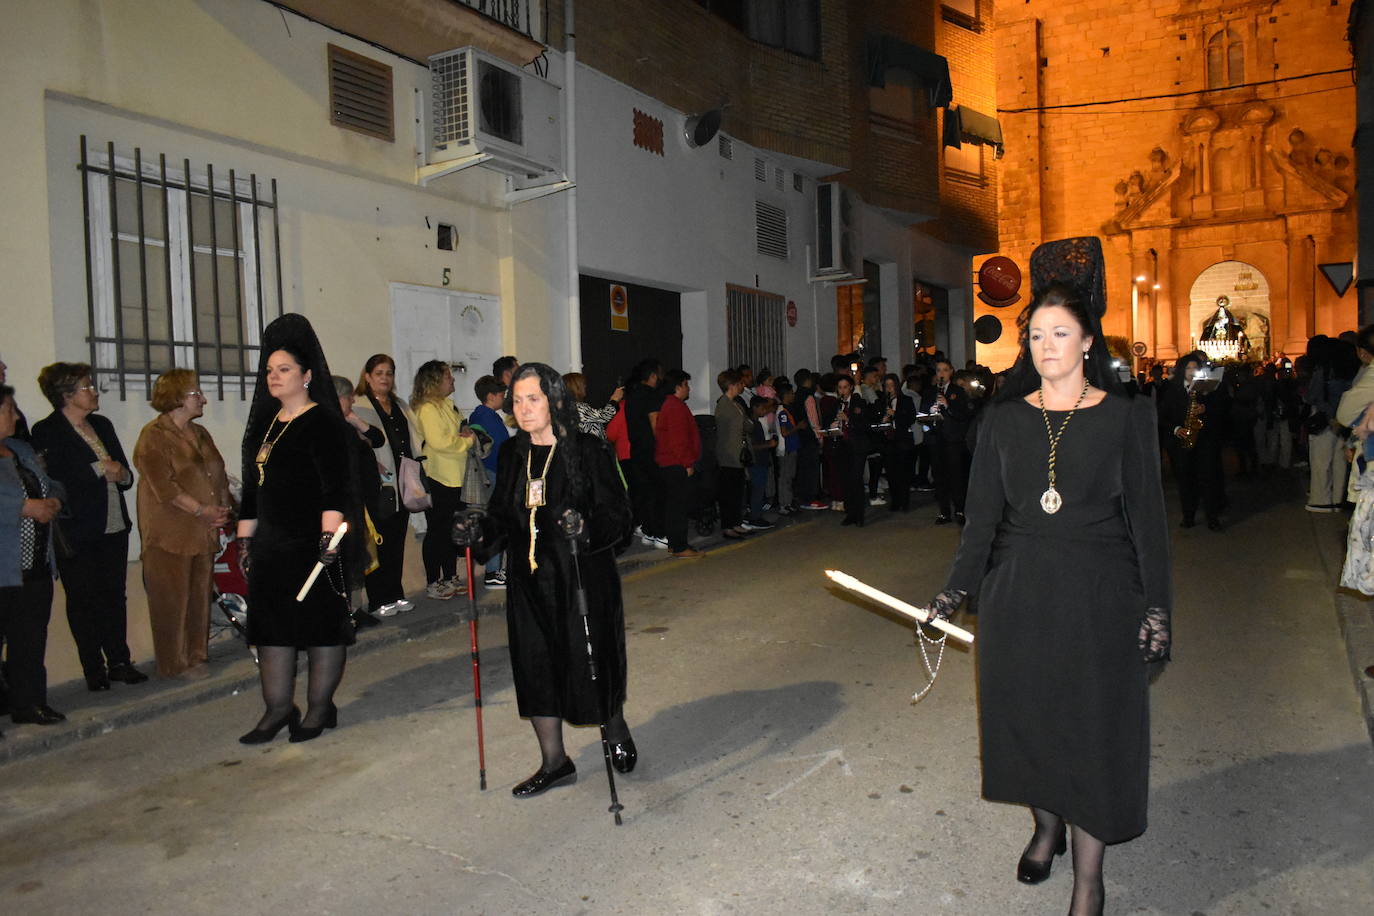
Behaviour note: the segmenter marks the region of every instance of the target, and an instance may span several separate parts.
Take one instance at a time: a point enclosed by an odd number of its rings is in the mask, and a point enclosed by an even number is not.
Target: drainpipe
[[[563,92],[566,139],[566,178],[571,186],[566,193],[567,221],[569,371],[581,371],[583,362],[580,335],[580,280],[577,224],[576,145],[576,111],[575,102],[576,72],[574,0],[565,0],[564,7],[565,49],[565,74]]]

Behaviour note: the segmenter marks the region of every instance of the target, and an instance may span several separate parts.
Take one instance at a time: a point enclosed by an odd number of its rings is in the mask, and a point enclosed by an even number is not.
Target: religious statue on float
[[[1223,294],[1216,299],[1217,310],[1205,323],[1197,346],[1214,362],[1224,360],[1243,360],[1251,348],[1243,324],[1229,309],[1230,299]]]

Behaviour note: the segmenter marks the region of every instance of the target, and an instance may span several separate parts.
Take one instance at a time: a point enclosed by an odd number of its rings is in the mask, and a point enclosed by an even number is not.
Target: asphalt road
[[[242,693],[0,767],[0,912],[43,914],[785,913],[1034,914],[1064,912],[1072,879],[1066,856],[1043,886],[1018,886],[1013,867],[1031,829],[1026,810],[980,800],[973,655],[950,645],[936,688],[916,707],[908,699],[924,681],[910,628],[828,588],[820,571],[835,566],[919,604],[941,585],[958,532],[932,526],[925,507],[906,517],[880,515],[865,529],[840,528],[838,513],[688,562],[666,562],[629,574],[626,583],[631,696],[626,712],[640,748],[640,768],[618,781],[626,825],[612,826],[597,733],[583,728],[567,734],[580,781],[532,800],[514,801],[508,789],[538,766],[532,731],[515,714],[501,619],[481,620],[488,790],[479,791],[466,627],[381,649],[351,664],[340,693],[340,728],[311,743],[247,748],[234,741],[259,715],[258,697]],[[1331,596],[1334,517],[1307,515],[1289,484],[1269,481],[1234,490],[1235,518],[1224,536],[1198,529],[1176,533],[1176,661],[1153,688],[1154,750],[1150,829],[1142,838],[1107,851],[1108,912],[1155,914],[1368,914],[1374,897],[1374,758],[1343,653]]]

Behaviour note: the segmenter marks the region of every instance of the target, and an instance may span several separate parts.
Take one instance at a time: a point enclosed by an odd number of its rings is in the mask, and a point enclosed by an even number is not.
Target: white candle
[[[842,587],[855,592],[921,623],[926,623],[968,644],[972,644],[974,640],[973,634],[936,616],[930,614],[928,610],[913,606],[866,584],[854,577],[840,571],[831,569],[825,571],[826,576]]]
[[[324,568],[324,563],[317,562],[295,598],[297,602],[302,602]],[[328,549],[333,550],[337,547],[349,528],[347,522],[342,522],[334,533],[328,545]]]

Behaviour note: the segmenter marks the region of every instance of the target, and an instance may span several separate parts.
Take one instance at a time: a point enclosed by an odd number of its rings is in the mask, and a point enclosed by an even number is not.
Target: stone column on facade
[[[1315,332],[1314,274],[1316,270],[1314,256],[1315,239],[1310,234],[1290,232],[1287,238],[1288,271],[1287,284],[1287,328],[1283,344],[1284,352],[1291,355],[1304,353],[1308,340]]]
[[[1145,342],[1147,347],[1152,351],[1157,341],[1155,318],[1155,293],[1151,288],[1154,281],[1149,279],[1149,274],[1153,266],[1153,261],[1147,248],[1135,247],[1135,241],[1132,237],[1131,260],[1131,289],[1135,298],[1135,319],[1132,326],[1133,343],[1138,340]]]

